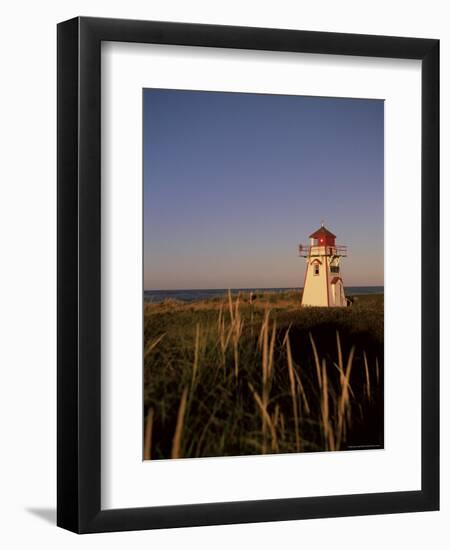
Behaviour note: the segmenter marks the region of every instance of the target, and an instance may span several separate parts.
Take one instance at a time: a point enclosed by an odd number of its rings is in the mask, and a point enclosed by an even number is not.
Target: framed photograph
[[[438,510],[439,504],[439,40],[81,17],[58,24],[58,526],[81,533]]]

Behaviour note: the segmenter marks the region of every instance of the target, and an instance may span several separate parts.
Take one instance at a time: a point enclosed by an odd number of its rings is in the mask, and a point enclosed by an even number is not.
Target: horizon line
[[[270,287],[254,286],[252,287],[214,287],[185,288],[146,289],[144,289],[144,292],[156,292],[179,291],[184,291],[207,290],[249,290],[271,290],[276,289],[291,290],[289,289],[296,290],[303,289],[304,287],[293,286],[279,287]],[[377,287],[384,288],[384,284],[371,284],[362,285],[344,285],[344,288],[360,288]]]

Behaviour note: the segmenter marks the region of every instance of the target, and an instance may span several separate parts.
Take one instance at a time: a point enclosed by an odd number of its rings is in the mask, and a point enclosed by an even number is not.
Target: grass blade
[[[150,407],[147,417],[145,432],[144,443],[144,450],[143,454],[144,456],[144,460],[151,460],[151,451],[152,439],[153,425],[154,409]]]
[[[183,391],[179,407],[175,432],[172,445],[171,458],[173,459],[177,458],[181,458],[181,449],[182,437],[186,405],[188,393],[188,387],[186,386]]]
[[[295,372],[293,364],[290,342],[289,336],[287,336],[286,341],[286,346],[288,367],[291,395],[293,409],[294,419],[295,434],[296,444],[296,449],[298,453],[300,450],[299,419],[298,416],[297,395],[295,377],[294,372]]]
[[[312,335],[309,331],[309,336],[313,351],[316,369],[317,378],[318,380],[319,388],[322,389],[322,384],[321,367],[319,357],[315,343]]]

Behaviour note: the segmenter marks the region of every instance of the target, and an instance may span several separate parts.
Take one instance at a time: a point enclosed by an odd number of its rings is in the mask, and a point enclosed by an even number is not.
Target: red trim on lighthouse
[[[326,237],[335,238],[336,238],[336,236],[323,226],[309,236],[309,238],[317,238],[317,239]]]
[[[319,246],[334,246],[335,242],[336,236],[323,226],[310,235],[309,238],[316,240]]]

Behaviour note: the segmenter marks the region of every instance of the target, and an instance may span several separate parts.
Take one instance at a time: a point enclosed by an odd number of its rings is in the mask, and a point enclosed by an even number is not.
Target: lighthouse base
[[[342,279],[339,277],[335,277],[325,285],[313,284],[306,284],[303,292],[301,302],[301,307],[347,307],[349,301],[346,299]]]

